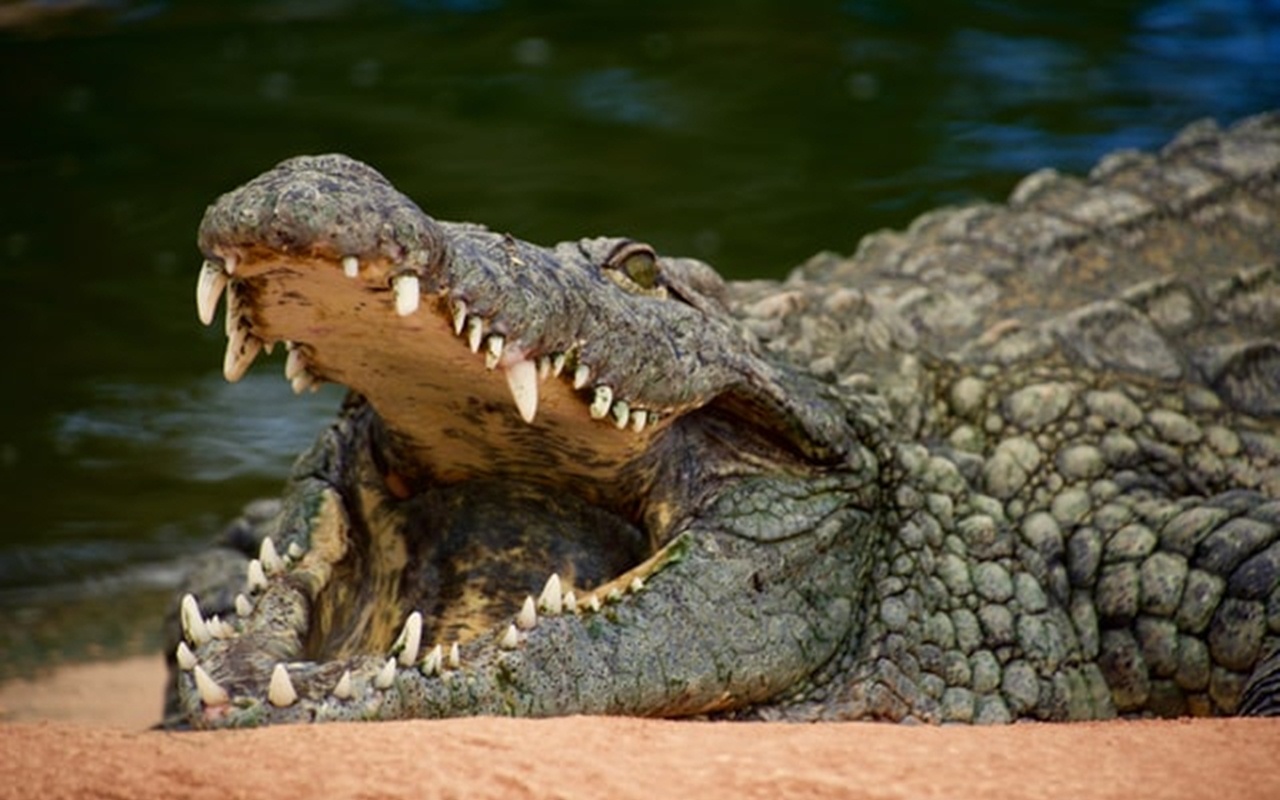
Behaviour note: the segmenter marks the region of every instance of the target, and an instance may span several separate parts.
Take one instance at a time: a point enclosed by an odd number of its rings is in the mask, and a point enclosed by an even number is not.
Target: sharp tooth
[[[561,583],[558,574],[553,573],[548,579],[538,601],[538,607],[550,615],[557,615],[561,613],[563,605]]]
[[[268,536],[264,538],[260,547],[259,559],[266,574],[270,575],[279,573],[284,571],[285,565],[283,561],[280,557],[271,537]]]
[[[190,671],[196,666],[197,662],[195,655],[190,649],[185,642],[179,642],[175,654],[177,663],[182,671]]]
[[[522,630],[530,630],[537,626],[537,614],[532,596],[527,596],[521,609],[516,618],[516,625]]]
[[[565,611],[569,613],[577,613],[578,610],[576,598],[576,594],[571,590],[563,595],[563,606]]]
[[[581,389],[586,386],[590,379],[590,369],[584,364],[579,364],[574,370],[572,385],[574,389]]]
[[[536,366],[536,370],[539,381],[544,381],[551,375],[551,360],[546,356],[542,356],[537,359]]]
[[[227,284],[227,275],[222,269],[207,259],[202,266],[197,285],[196,297],[198,316],[201,322],[206,326],[212,323],[218,302]]]
[[[551,359],[551,371],[553,376],[559,377],[562,373],[566,364],[566,356],[562,353],[554,353]]]
[[[374,678],[374,686],[379,689],[388,689],[393,685],[396,672],[396,659],[392,656],[387,661]]]
[[[420,612],[414,611],[408,617],[401,635],[403,642],[403,647],[398,656],[399,663],[404,666],[410,666],[416,662],[420,652],[422,629],[422,616]]]
[[[506,368],[506,379],[514,401],[521,418],[527,423],[533,423],[538,407],[538,389],[537,370],[533,363],[526,359],[522,359]]]
[[[603,419],[609,411],[612,404],[613,394],[611,388],[605,385],[601,385],[596,387],[593,401],[589,408],[590,416],[594,419]]]
[[[262,340],[250,333],[245,328],[237,327],[228,340],[227,348],[224,360],[224,376],[226,380],[233,383],[239,381],[247,371],[262,348],[263,344]]]
[[[499,647],[508,650],[512,650],[516,648],[519,642],[519,635],[516,627],[513,623],[506,630],[499,642]]]
[[[267,580],[265,572],[259,559],[252,559],[249,563],[247,569],[247,588],[250,593],[256,592],[266,588],[267,584]]]
[[[619,400],[612,405],[611,414],[613,416],[615,425],[620,430],[625,429],[629,420],[629,406],[625,401]]]
[[[630,423],[633,431],[638,433],[644,430],[648,421],[648,413],[642,409],[632,410],[630,417]]]
[[[346,670],[337,683],[332,691],[333,696],[338,699],[343,700],[350,699],[352,695],[351,676],[350,670]]]
[[[467,319],[466,325],[469,349],[474,353],[478,353],[483,340],[483,319],[477,316],[473,316]]]
[[[642,577],[636,576],[631,581],[629,585],[629,590],[634,593],[641,591],[645,585]]]
[[[292,705],[297,699],[297,694],[289,677],[286,667],[281,663],[277,663],[273,670],[268,691],[268,700],[274,706],[283,708]]]
[[[287,380],[292,381],[300,375],[304,374],[308,368],[303,354],[300,349],[295,347],[289,349],[286,359],[284,370],[284,374]]]
[[[304,370],[303,372],[291,379],[291,390],[296,395],[300,395],[309,390],[314,391],[319,387],[315,378],[311,373]]]
[[[192,594],[186,594],[181,601],[180,610],[180,618],[183,630],[187,638],[197,647],[204,645],[213,637],[203,617],[196,599]]]
[[[451,646],[448,657],[448,667],[451,669],[457,669],[461,667],[460,648],[458,643],[454,642]]]
[[[497,333],[488,337],[485,359],[486,368],[492,370],[497,366],[501,359],[505,343],[505,338]]]
[[[598,596],[593,593],[588,597],[587,604],[589,609],[594,612],[600,612],[601,605]]]
[[[246,595],[242,593],[236,595],[234,602],[236,612],[239,617],[246,617],[252,614],[253,609],[253,605]]]
[[[229,694],[209,676],[201,666],[195,665],[192,670],[198,693],[203,703],[207,706],[216,706],[223,705],[229,702]]]
[[[236,256],[225,256],[224,261],[223,268],[227,275],[234,275],[238,263]]]
[[[467,320],[467,305],[465,301],[461,299],[454,299],[452,303],[452,322],[455,335],[461,335]]]
[[[343,269],[344,275],[349,278],[354,278],[358,277],[359,271],[359,258],[353,255],[348,255],[343,257],[341,261]]]
[[[441,671],[441,667],[443,660],[443,650],[441,645],[437,644],[427,655],[424,659],[420,669],[423,674],[428,676],[437,674]]]
[[[213,615],[206,621],[206,625],[212,637],[216,639],[222,640],[230,638],[234,635],[234,630],[217,615]]]
[[[420,301],[420,283],[417,275],[407,274],[402,274],[393,279],[396,313],[400,316],[407,316],[413,313],[418,309]]]
[[[295,561],[299,561],[306,552],[297,541],[292,541],[288,546],[286,552],[289,558]]]

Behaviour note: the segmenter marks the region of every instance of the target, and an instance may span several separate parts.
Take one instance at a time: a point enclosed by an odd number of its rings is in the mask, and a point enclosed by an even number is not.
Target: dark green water
[[[206,203],[286,156],[340,150],[371,162],[438,218],[476,220],[540,243],[603,233],[625,234],[711,261],[729,276],[778,276],[820,248],[851,252],[860,236],[943,203],[1002,198],[1023,172],[1045,164],[1079,172],[1114,147],[1156,147],[1189,120],[1209,115],[1223,121],[1280,104],[1280,3],[1240,0],[1171,2],[651,2],[636,4],[424,0],[398,3],[117,3],[59,15],[38,4],[0,4],[0,321],[4,352],[0,439],[0,677],[54,660],[154,646],[160,607],[189,554],[247,499],[275,492],[293,456],[307,444],[338,400],[333,390],[301,401],[289,394],[278,355],[234,387],[221,382],[222,334],[199,326],[194,313],[195,230]]]

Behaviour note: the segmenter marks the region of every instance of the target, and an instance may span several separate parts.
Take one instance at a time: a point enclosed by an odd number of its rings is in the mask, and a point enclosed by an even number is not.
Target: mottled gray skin
[[[422,274],[424,296],[463,297],[508,335],[551,353],[581,338],[581,318],[608,308],[615,336],[593,338],[597,351],[579,356],[637,406],[664,412],[638,452],[600,459],[605,490],[555,478],[533,437],[488,473],[441,481],[448,457],[405,442],[393,421],[381,418],[383,383],[348,383],[359,393],[293,472],[279,516],[240,521],[239,542],[270,534],[282,551],[295,541],[308,555],[272,579],[245,620],[228,611],[246,558],[229,547],[208,555],[190,585],[208,611],[226,611],[239,632],[194,649],[201,666],[232,695],[229,704],[202,703],[189,671],[177,671],[177,706],[195,727],[334,719],[595,713],[983,723],[1277,711],[1280,618],[1280,117],[1270,114],[1233,125],[1193,124],[1158,154],[1113,153],[1084,180],[1040,171],[1020,183],[1007,204],[941,210],[917,220],[906,232],[869,235],[852,258],[820,254],[783,281],[723,285],[694,262],[660,259],[664,301],[619,302],[617,282],[563,277],[600,274],[614,245],[597,240],[545,250],[481,230],[433,223],[369,169],[342,160],[289,162],[212,206],[200,233],[207,257],[248,246],[331,259],[377,252]],[[397,646],[334,658],[313,632],[318,607],[351,597],[333,586],[362,579],[369,543],[400,536],[414,553],[435,552],[430,525],[408,507],[437,492],[471,502],[473,481],[568,496],[638,532],[639,559],[665,547],[638,590],[618,592],[602,611],[540,617],[511,650],[498,645],[510,617],[547,571],[498,544],[488,571],[509,560],[521,578],[492,578],[509,598],[494,611],[493,626],[464,641],[460,666],[429,675],[415,665],[399,666],[386,689],[374,678]],[[519,508],[510,518],[541,544],[568,531],[584,562],[610,551],[617,538],[595,538],[583,512]],[[372,197],[363,216],[344,210],[340,224],[298,224],[334,197]],[[655,346],[663,330],[699,322],[700,358]],[[285,661],[300,699],[283,707],[266,701],[267,675]],[[418,607],[430,591],[404,577],[384,628]],[[510,310],[496,299],[518,296],[552,273],[558,295]],[[327,183],[306,213],[290,213],[281,187]],[[410,477],[410,499],[385,490],[386,464]],[[333,536],[337,517],[343,556],[311,559]],[[344,669],[352,671],[353,697],[338,700],[331,690]],[[335,243],[337,229],[396,234]],[[647,364],[657,377],[635,378],[626,364]],[[515,247],[521,271],[493,253]],[[428,642],[451,639],[428,619]],[[409,221],[397,228],[367,223],[392,217]],[[249,324],[266,328],[270,303]]]

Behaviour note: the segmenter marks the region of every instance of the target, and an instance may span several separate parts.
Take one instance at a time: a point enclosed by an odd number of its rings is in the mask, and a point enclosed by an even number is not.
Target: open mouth
[[[643,593],[650,577],[682,557],[681,513],[720,480],[713,456],[725,436],[773,402],[771,385],[741,334],[725,322],[718,276],[699,263],[660,259],[646,244],[600,238],[543,249],[481,228],[433,221],[368,167],[340,156],[292,159],[219,200],[206,214],[199,241],[206,258],[196,286],[198,317],[210,325],[225,294],[227,346],[223,374],[238,381],[262,352],[285,346],[285,375],[297,393],[329,381],[353,390],[339,420],[295,471],[284,512],[246,572],[233,614],[206,619],[195,596],[184,597],[180,614],[186,639],[176,652],[187,713],[196,725],[321,718],[345,702],[383,705],[406,673],[464,683],[468,661],[485,669],[522,645],[543,620],[609,616],[611,605]],[[690,439],[697,436],[704,477],[692,478]],[[750,460],[750,448],[734,442],[735,458]]]

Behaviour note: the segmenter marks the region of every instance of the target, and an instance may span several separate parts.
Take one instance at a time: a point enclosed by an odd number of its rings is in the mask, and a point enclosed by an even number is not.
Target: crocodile
[[[1194,122],[1158,151],[1107,154],[1085,178],[1042,169],[1019,181],[1007,201],[941,209],[900,230],[866,235],[852,256],[819,253],[781,280],[725,281],[708,265],[626,238],[589,238],[545,248],[481,226],[433,220],[373,168],[342,155],[293,157],[214,202],[199,228],[198,317],[210,325],[225,294],[226,378],[237,381],[265,348],[285,343],[285,375],[298,393],[330,381],[349,390],[336,419],[298,460],[279,501],[254,504],[197,563],[171,613],[170,707],[190,727],[458,716],[603,714],[781,720],[861,719],[945,723],[1276,713],[1280,698],[1280,112],[1221,126]]]

